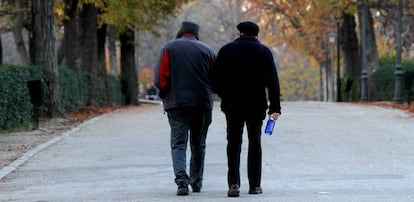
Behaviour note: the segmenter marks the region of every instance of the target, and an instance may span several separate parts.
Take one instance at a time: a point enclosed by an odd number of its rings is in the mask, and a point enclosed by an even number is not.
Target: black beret
[[[253,36],[258,36],[259,30],[259,29],[258,25],[254,23],[249,21],[244,21],[246,22],[242,22],[237,25],[237,29],[242,33],[246,35]]]

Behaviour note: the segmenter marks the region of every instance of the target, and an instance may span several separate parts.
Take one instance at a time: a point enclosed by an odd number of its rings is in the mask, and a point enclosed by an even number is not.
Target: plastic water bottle
[[[265,134],[268,135],[272,135],[275,124],[275,120],[271,117],[269,117],[269,118],[266,125],[265,130]]]

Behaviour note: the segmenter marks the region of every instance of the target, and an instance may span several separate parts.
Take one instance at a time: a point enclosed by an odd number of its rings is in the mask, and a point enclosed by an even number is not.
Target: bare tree
[[[397,6],[395,5],[391,6],[387,5],[383,5],[379,4],[381,5],[376,7],[378,12],[380,12],[380,15],[376,16],[376,20],[378,20],[382,25],[379,30],[381,35],[385,38],[387,47],[390,50],[395,50],[395,41],[397,33],[396,29],[397,25]],[[414,6],[412,6],[414,2],[413,0],[405,0],[404,4],[403,27],[402,35],[403,39],[403,52],[406,58],[414,58],[414,55],[410,54],[410,50],[414,50]]]
[[[243,10],[244,0],[233,0],[229,1],[225,0],[199,0],[201,1],[192,2],[184,5],[180,13],[179,12],[175,18],[172,18],[165,22],[163,27],[156,29],[156,35],[153,31],[141,32],[139,41],[140,49],[140,66],[152,67],[159,55],[160,50],[167,41],[175,38],[180,25],[181,21],[186,20],[194,21],[200,25],[200,40],[207,43],[212,46],[213,49],[217,50],[226,43],[227,43],[235,39],[237,31],[236,26],[240,21],[247,20],[247,10]],[[249,18],[249,20],[253,21],[257,20],[257,18]]]

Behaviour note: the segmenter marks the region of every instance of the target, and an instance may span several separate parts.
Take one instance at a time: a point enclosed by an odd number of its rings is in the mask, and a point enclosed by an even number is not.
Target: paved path
[[[107,114],[86,123],[57,139],[52,144],[44,146],[26,159],[25,163],[0,180],[0,201],[185,201],[353,201],[414,201],[414,116],[400,111],[375,107],[364,107],[348,104],[309,102],[284,102],[282,115],[276,126],[276,135],[262,137],[263,145],[263,174],[262,185],[264,193],[260,195],[249,195],[246,171],[246,140],[243,146],[241,173],[242,179],[241,196],[236,199],[227,197],[225,148],[226,144],[224,118],[217,105],[213,113],[214,118],[208,135],[204,186],[201,193],[192,193],[184,197],[175,195],[176,188],[171,164],[169,144],[169,129],[166,117],[160,105],[152,105]]]

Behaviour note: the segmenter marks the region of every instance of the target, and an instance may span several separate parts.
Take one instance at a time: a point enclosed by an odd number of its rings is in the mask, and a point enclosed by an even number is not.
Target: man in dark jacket
[[[159,96],[163,101],[164,109],[167,113],[171,130],[171,151],[175,176],[175,181],[178,187],[177,191],[177,195],[188,195],[188,185],[191,185],[193,192],[200,192],[202,185],[202,181],[204,165],[206,136],[208,128],[211,122],[211,112],[213,107],[209,77],[209,73],[212,65],[216,57],[215,51],[205,44],[198,40],[199,26],[192,22],[184,21],[181,26],[176,39],[168,42],[162,50],[160,58],[155,71],[155,84],[159,91]],[[186,153],[188,137],[188,132],[190,132],[190,144],[191,150],[190,171],[189,176],[186,172]]]
[[[211,79],[214,92],[222,99],[221,104],[221,108],[226,117],[227,125],[227,134],[228,182],[229,189],[228,194],[229,197],[239,197],[240,177],[239,168],[243,129],[245,123],[247,128],[249,142],[248,151],[248,168],[249,194],[262,194],[261,181],[262,153],[261,146],[261,131],[262,123],[266,115],[266,109],[269,115],[276,120],[281,113],[280,100],[280,89],[277,71],[271,51],[265,46],[260,43],[257,38],[259,31],[259,27],[255,23],[249,22],[242,22],[237,26],[240,36],[234,41],[223,46],[219,51],[216,61],[212,70]]]

